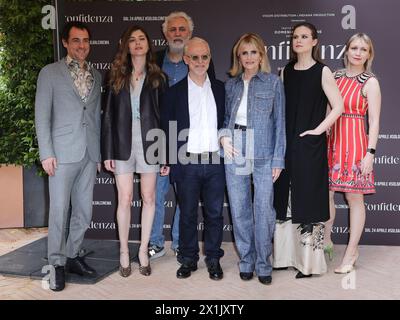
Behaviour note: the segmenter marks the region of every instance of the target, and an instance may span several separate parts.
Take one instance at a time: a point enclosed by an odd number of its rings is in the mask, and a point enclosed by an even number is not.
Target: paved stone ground
[[[152,261],[153,274],[149,277],[144,277],[138,271],[138,265],[133,263],[133,274],[127,278],[123,278],[116,272],[94,285],[67,284],[66,288],[61,292],[53,292],[42,288],[41,281],[27,278],[19,278],[0,276],[0,300],[10,299],[37,300],[71,299],[108,300],[118,299],[149,300],[157,299],[166,300],[270,300],[293,299],[400,299],[400,274],[398,270],[400,263],[400,247],[378,246],[361,246],[356,271],[346,276],[334,274],[333,270],[340,261],[344,251],[344,246],[339,245],[335,246],[335,259],[328,262],[329,271],[326,275],[304,279],[295,279],[296,270],[278,271],[273,272],[273,282],[271,286],[264,286],[255,278],[247,283],[239,279],[237,265],[238,257],[232,243],[223,243],[225,254],[221,261],[224,272],[224,278],[220,281],[213,281],[209,279],[203,259],[199,261],[199,268],[189,279],[177,279],[175,275],[178,266],[172,251],[168,249],[166,256]],[[0,255],[4,254],[37,239],[47,235],[47,229],[0,229]],[[171,243],[165,243],[168,248]]]

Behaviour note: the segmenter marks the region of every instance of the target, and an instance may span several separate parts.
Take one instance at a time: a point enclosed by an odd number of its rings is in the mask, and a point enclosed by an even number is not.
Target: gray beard
[[[169,51],[174,54],[183,54],[184,46],[184,44],[177,46],[173,43],[169,43]]]

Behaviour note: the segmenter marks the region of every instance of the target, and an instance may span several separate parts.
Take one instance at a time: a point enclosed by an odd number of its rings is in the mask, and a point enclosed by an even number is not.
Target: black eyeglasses
[[[201,58],[201,60],[206,62],[210,59],[210,55],[185,55],[188,57],[194,62],[198,62]]]

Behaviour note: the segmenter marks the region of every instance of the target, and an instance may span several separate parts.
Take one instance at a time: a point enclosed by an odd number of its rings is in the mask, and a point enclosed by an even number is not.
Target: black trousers
[[[181,211],[179,229],[179,249],[182,262],[187,264],[196,263],[199,259],[198,230],[198,208],[199,200],[202,199],[204,204],[204,241],[206,261],[217,261],[222,257],[224,253],[221,246],[223,235],[223,210],[225,183],[225,176],[224,165],[222,164],[188,164],[182,167],[183,172],[181,180],[177,182],[177,190],[180,209]]]

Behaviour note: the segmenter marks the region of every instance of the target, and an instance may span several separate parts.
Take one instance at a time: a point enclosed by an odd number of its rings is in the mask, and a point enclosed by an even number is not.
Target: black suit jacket
[[[167,141],[167,164],[171,167],[170,175],[170,179],[172,183],[180,180],[182,176],[182,165],[178,158],[178,151],[183,147],[181,153],[186,154],[187,148],[188,137],[186,137],[185,141],[179,141],[177,138],[182,130],[190,128],[190,121],[188,99],[188,77],[186,77],[173,86],[166,90],[163,96],[161,104],[161,126],[166,135]],[[223,127],[225,108],[225,90],[223,82],[220,81],[214,78],[210,78],[212,90],[216,104],[217,110],[217,121],[218,129]],[[173,141],[169,139],[169,121],[177,121],[177,131],[176,135],[171,135],[177,139]],[[177,163],[173,163],[172,159],[178,159]],[[174,152],[175,156],[170,154],[170,152]],[[172,147],[170,151],[170,146]]]

